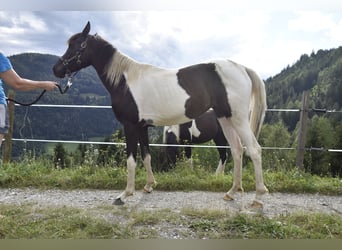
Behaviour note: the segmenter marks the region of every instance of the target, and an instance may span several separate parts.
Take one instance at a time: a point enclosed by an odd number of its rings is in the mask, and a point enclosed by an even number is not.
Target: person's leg
[[[8,132],[9,124],[9,120],[7,106],[3,104],[0,104],[0,147],[1,149],[2,142],[6,133]]]

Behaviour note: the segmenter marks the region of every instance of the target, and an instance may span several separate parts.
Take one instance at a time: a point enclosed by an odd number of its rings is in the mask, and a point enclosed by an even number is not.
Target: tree
[[[314,174],[321,175],[329,175],[331,171],[331,160],[332,155],[328,152],[325,151],[325,149],[333,148],[336,144],[336,134],[332,125],[329,119],[325,117],[320,117],[316,115],[311,119],[308,130],[306,143],[306,147],[313,149],[305,153],[305,166],[306,170]]]
[[[259,138],[259,142],[262,147],[289,148],[292,144],[292,139],[291,135],[286,127],[282,121],[274,124],[265,124],[262,128]],[[293,166],[295,157],[294,156],[294,151],[283,150],[275,149],[267,149],[263,151],[263,163],[265,168],[272,169],[276,169],[289,168]]]

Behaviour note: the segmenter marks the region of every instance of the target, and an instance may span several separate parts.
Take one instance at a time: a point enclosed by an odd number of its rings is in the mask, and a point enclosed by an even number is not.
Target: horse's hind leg
[[[231,151],[234,163],[234,175],[232,188],[225,194],[224,199],[227,200],[233,200],[234,198],[234,194],[238,191],[243,191],[242,184],[242,161],[243,147],[242,147],[240,139],[233,126],[232,126],[230,118],[226,118],[224,117],[218,119],[224,134],[227,140],[231,147]]]
[[[156,184],[151,165],[151,157],[149,148],[148,135],[148,127],[142,127],[141,130],[139,141],[140,142],[141,152],[143,160],[144,165],[146,169],[147,177],[147,182],[145,186],[144,187],[144,191],[148,193],[152,192],[153,190],[153,186],[157,185]]]
[[[256,184],[256,193],[254,201],[252,205],[256,207],[262,207],[263,205],[261,198],[263,194],[268,193],[268,190],[264,184],[263,178],[262,167],[261,147],[257,141],[252,131],[248,122],[245,122],[236,127],[236,129],[243,143],[245,144],[246,148],[246,152],[248,156],[252,159],[254,167]]]

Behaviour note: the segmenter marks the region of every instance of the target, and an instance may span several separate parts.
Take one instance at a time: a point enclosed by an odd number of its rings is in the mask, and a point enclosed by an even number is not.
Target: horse
[[[74,34],[69,38],[67,50],[58,60],[52,69],[56,77],[63,78],[77,72],[83,68],[90,66],[94,67],[103,84],[110,94],[112,110],[119,122],[123,125],[126,142],[127,166],[127,179],[126,188],[114,200],[113,205],[121,205],[125,203],[127,197],[134,194],[135,188],[135,171],[137,163],[137,149],[139,143],[143,161],[147,174],[147,182],[143,189],[149,194],[156,184],[151,165],[151,158],[148,137],[148,126],[162,126],[185,123],[196,118],[211,108],[213,109],[226,138],[230,145],[234,164],[234,178],[232,186],[222,199],[229,201],[234,199],[234,194],[239,191],[243,191],[242,184],[242,158],[243,152],[242,141],[246,149],[246,153],[252,160],[255,172],[256,189],[255,196],[251,205],[255,207],[263,207],[262,196],[268,192],[263,180],[261,153],[261,148],[257,140],[265,115],[266,105],[266,95],[264,83],[253,70],[227,59],[219,59],[192,65],[177,69],[168,69],[138,62],[122,53],[110,43],[98,35],[90,35],[90,22],[88,22],[82,32]]]
[[[199,144],[208,142],[214,140],[215,144],[216,144],[220,159],[216,171],[216,175],[223,174],[226,162],[227,156],[227,148],[228,143],[225,137],[221,127],[214,112],[211,108],[210,110],[201,115],[195,119],[189,122],[177,125],[165,126],[163,134],[163,140],[164,144],[173,145],[166,147],[167,157],[170,163],[173,165],[176,163],[176,160],[179,155],[179,151],[177,145],[181,144],[182,145]],[[185,156],[190,160],[192,153],[191,147],[185,147]]]

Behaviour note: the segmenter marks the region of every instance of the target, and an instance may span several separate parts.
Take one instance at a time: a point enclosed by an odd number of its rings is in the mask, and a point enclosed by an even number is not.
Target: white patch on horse
[[[199,129],[197,127],[195,120],[193,120],[192,123],[192,125],[189,129],[189,131],[192,139],[193,136],[198,138],[199,137],[201,133]]]
[[[153,120],[153,125],[160,126],[185,123],[191,120],[185,116],[185,109],[184,105],[189,96],[184,89],[179,86],[175,72],[171,70],[164,70],[156,68],[151,68],[140,74],[139,77],[133,80],[128,81],[127,83],[137,105],[139,114],[139,120]],[[179,112],[179,110],[184,110],[184,112]],[[127,72],[128,76],[131,72]],[[128,79],[132,79],[129,76]]]
[[[135,171],[136,165],[137,165],[135,160],[134,159],[133,155],[132,154],[128,157],[127,162],[128,178],[127,182],[126,195],[130,195],[134,193],[135,189]]]

